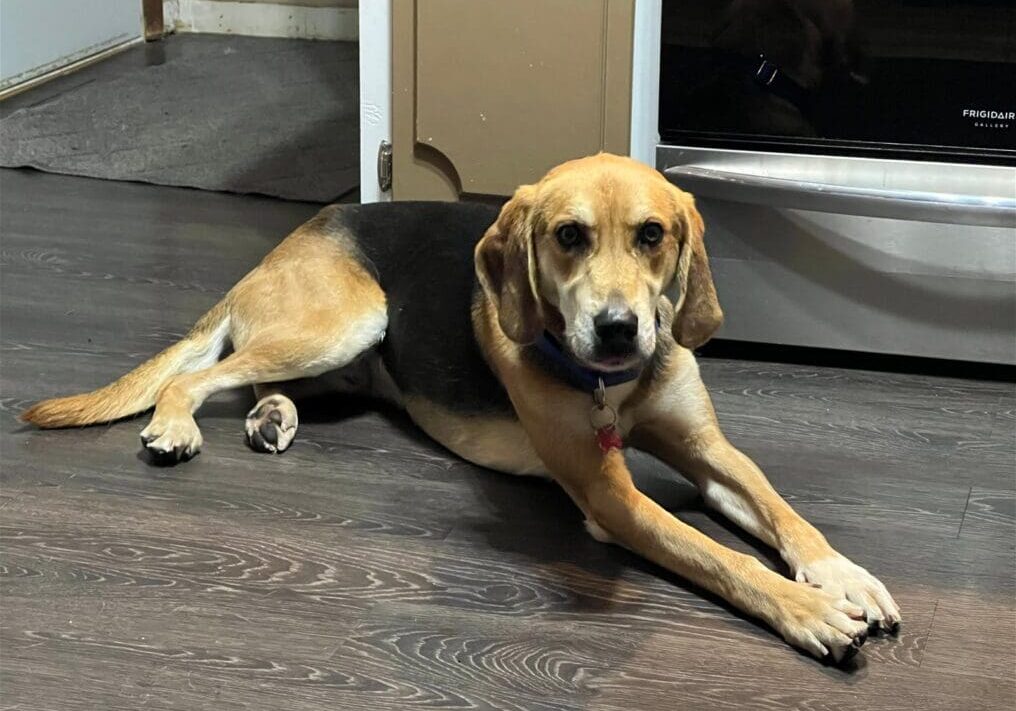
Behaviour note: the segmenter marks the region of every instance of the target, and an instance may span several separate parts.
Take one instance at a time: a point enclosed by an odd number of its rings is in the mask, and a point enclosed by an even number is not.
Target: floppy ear
[[[503,207],[496,222],[489,228],[475,249],[475,266],[478,279],[486,294],[496,306],[501,328],[511,340],[523,344],[533,342],[543,328],[536,297],[535,264],[531,216],[534,187],[522,185]]]
[[[684,234],[675,277],[679,291],[672,328],[673,335],[676,341],[686,348],[693,349],[703,345],[722,324],[723,317],[709,267],[703,239],[704,223],[694,204],[694,199],[686,193],[681,193],[679,203],[679,221],[684,224]]]

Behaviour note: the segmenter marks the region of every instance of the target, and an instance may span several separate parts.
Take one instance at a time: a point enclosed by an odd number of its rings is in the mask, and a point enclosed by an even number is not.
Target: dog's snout
[[[630,309],[622,309],[608,308],[595,315],[593,323],[600,350],[605,355],[629,355],[633,352],[638,332],[638,316]]]

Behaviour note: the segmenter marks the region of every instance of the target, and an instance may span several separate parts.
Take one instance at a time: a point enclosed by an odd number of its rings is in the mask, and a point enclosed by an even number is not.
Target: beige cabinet
[[[534,180],[552,166],[567,159],[604,150],[625,154],[630,150],[634,0],[392,0],[392,196],[397,200],[422,199],[454,200],[463,195],[509,195],[518,184]]]

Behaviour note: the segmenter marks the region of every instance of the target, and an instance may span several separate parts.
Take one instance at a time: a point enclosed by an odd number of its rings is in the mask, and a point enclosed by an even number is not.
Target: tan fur
[[[530,222],[532,190],[530,186],[522,186],[502,209],[495,223],[488,230],[480,244],[485,246],[476,252],[478,277],[484,289],[498,305],[497,317],[502,330],[518,343],[530,342],[538,335],[540,306],[536,302],[535,265],[532,256],[533,246],[529,236],[533,230]]]
[[[616,403],[621,434],[687,473],[703,490],[707,500],[762,540],[778,548],[795,572],[796,582],[786,579],[750,557],[725,548],[674,517],[636,489],[620,450],[600,451],[587,418],[591,399],[551,378],[522,355],[523,344],[501,325],[500,300],[488,288],[502,277],[484,272],[493,268],[511,272],[513,268],[487,255],[502,238],[503,229],[495,225],[477,247],[477,268],[489,298],[474,308],[474,331],[490,363],[505,386],[530,441],[548,469],[586,515],[588,528],[598,540],[612,540],[716,593],[749,614],[763,619],[793,644],[817,655],[848,656],[867,631],[863,616],[893,624],[900,612],[880,582],[839,554],[773,490],[759,469],[723,437],[691,352],[682,346],[699,346],[717,329],[722,319],[705,252],[702,222],[691,197],[670,186],[655,172],[625,159],[598,155],[559,166],[539,183],[523,189],[521,203],[508,202],[503,211],[530,231],[517,237],[533,246],[515,252],[517,259],[535,260],[534,294],[515,301],[538,305],[533,313],[512,319],[538,319],[542,327],[557,328],[569,315],[556,312],[561,284],[586,279],[593,300],[606,289],[621,293],[639,314],[658,312],[673,332],[658,334],[656,370]],[[554,246],[553,225],[591,211],[584,219],[594,223],[595,245],[577,259]],[[666,227],[666,240],[652,260],[631,250],[631,233],[638,216],[651,216]],[[662,295],[670,279],[678,289],[674,305]]]
[[[405,402],[406,410],[416,425],[459,457],[483,467],[512,474],[525,475],[549,476],[546,466],[536,453],[524,430],[516,419],[506,416],[495,417],[491,416],[460,415],[437,404],[418,397],[408,397]]]
[[[539,183],[520,187],[476,248],[476,263],[479,280],[497,306],[499,324],[508,337],[520,344],[531,342],[543,327],[564,337],[580,360],[589,348],[582,335],[567,330],[600,309],[612,298],[619,298],[636,311],[643,329],[640,335],[648,355],[654,347],[654,310],[663,291],[676,284],[684,304],[673,323],[675,337],[683,346],[698,347],[722,324],[722,315],[710,275],[703,239],[703,224],[690,195],[672,186],[656,171],[628,159],[602,154],[569,162],[550,171]],[[589,223],[590,254],[566,252],[556,246],[554,232],[563,222]],[[659,248],[639,251],[634,245],[635,230],[646,221],[658,222],[666,233]]]
[[[385,296],[376,282],[337,242],[317,232],[317,217],[288,237],[232,289],[220,303],[204,316],[184,339],[110,385],[90,393],[44,401],[24,412],[21,419],[47,428],[92,424],[135,414],[156,405],[154,418],[142,436],[164,441],[168,452],[178,447],[189,456],[197,452],[202,440],[191,415],[209,395],[219,390],[247,384],[275,382],[316,375],[344,365],[379,339],[386,325]],[[208,351],[216,330],[228,325],[213,354]],[[216,364],[227,336],[235,352]],[[194,363],[202,363],[202,367],[192,373]]]
[[[184,339],[173,345],[107,386],[88,393],[42,401],[21,414],[21,420],[43,428],[55,428],[87,425],[115,420],[141,412],[151,407],[162,384],[172,376],[190,369],[194,364],[217,358],[221,352],[224,338],[216,335],[228,324],[228,306],[224,300],[202,317]]]
[[[722,316],[708,266],[701,219],[692,197],[670,185],[659,173],[628,159],[603,154],[560,165],[534,185],[520,187],[475,248],[476,271],[483,290],[472,306],[474,334],[490,366],[507,390],[518,420],[462,418],[432,403],[410,397],[404,402],[411,417],[436,440],[473,462],[518,473],[549,473],[584,511],[589,532],[599,540],[616,542],[685,577],[771,625],[791,643],[814,654],[843,658],[863,640],[867,618],[889,627],[899,621],[899,609],[879,580],[841,555],[776,493],[757,466],[723,437],[690,348],[706,341],[719,326]],[[282,431],[296,432],[296,408],[276,384],[341,368],[379,341],[387,324],[385,293],[336,236],[325,236],[320,216],[298,229],[231,290],[182,341],[106,388],[84,395],[42,402],[23,417],[46,427],[85,424],[135,413],[155,403],[155,414],[142,435],[149,449],[182,458],[198,452],[202,439],[192,415],[208,395],[220,390],[254,383],[261,401],[248,420],[248,434],[265,422],[264,405],[278,408]],[[796,580],[784,578],[752,557],[730,550],[684,524],[635,488],[621,450],[600,451],[589,420],[592,396],[556,380],[525,356],[525,345],[545,328],[562,337],[576,355],[587,344],[591,315],[611,299],[623,301],[639,318],[639,348],[648,351],[640,379],[606,389],[606,401],[618,414],[618,434],[687,474],[702,490],[705,500],[754,535],[779,550]],[[587,248],[568,251],[553,236],[562,221],[580,221],[588,231]],[[664,229],[664,238],[651,248],[635,239],[645,221],[655,221]],[[236,352],[213,365],[227,334]]]

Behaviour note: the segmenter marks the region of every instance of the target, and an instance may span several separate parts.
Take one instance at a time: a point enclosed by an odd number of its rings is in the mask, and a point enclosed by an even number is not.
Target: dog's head
[[[704,225],[691,196],[671,185],[659,172],[633,160],[605,153],[561,164],[534,185],[520,186],[476,247],[476,267],[480,283],[497,308],[499,324],[507,337],[521,344],[533,341],[545,327],[560,337],[573,357],[585,366],[604,371],[627,369],[649,359],[656,348],[658,310],[663,293],[673,286],[676,299],[672,330],[676,341],[691,349],[703,344],[721,324],[722,316],[711,277],[703,241]]]

